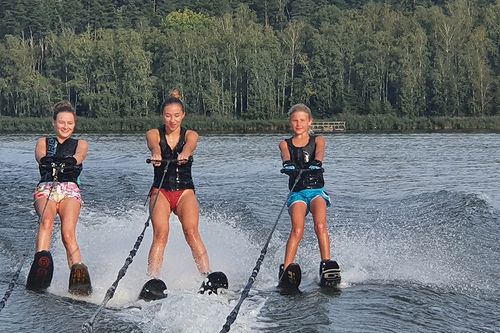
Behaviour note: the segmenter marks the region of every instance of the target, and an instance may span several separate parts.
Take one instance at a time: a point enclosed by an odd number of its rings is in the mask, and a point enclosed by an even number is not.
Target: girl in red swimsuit
[[[169,233],[169,217],[172,212],[177,215],[180,221],[187,244],[190,246],[195,262],[200,273],[205,274],[210,273],[209,260],[207,252],[199,232],[199,208],[191,175],[191,158],[196,148],[199,135],[194,131],[181,127],[185,114],[184,106],[181,100],[179,91],[175,89],[161,107],[163,126],[150,130],[146,133],[147,145],[151,152],[151,158],[155,171],[154,183],[151,191],[150,210],[153,228],[153,239],[149,253],[148,262],[148,275],[154,278],[159,278]],[[160,160],[176,160],[177,162],[162,164]],[[160,182],[166,166],[167,168],[163,183]]]

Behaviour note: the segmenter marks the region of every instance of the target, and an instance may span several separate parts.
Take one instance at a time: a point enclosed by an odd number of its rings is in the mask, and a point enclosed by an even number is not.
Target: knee
[[[293,227],[291,233],[291,237],[298,239],[302,239],[304,232],[304,228],[300,227]]]
[[[190,228],[188,229],[184,229],[183,231],[185,238],[186,239],[188,243],[195,240],[199,238],[199,233],[197,229],[195,228]]]
[[[153,243],[155,243],[158,245],[163,245],[167,243],[168,237],[168,232],[164,232],[160,233],[159,232],[155,232],[153,236]]]
[[[76,237],[75,233],[71,232],[62,232],[62,241],[65,246],[67,246],[76,243]]]
[[[326,222],[317,222],[319,223],[315,223],[314,227],[316,234],[320,234],[327,233],[327,226]]]
[[[47,218],[45,218],[41,220],[39,226],[39,230],[43,232],[52,232],[54,224],[54,223],[53,219]]]

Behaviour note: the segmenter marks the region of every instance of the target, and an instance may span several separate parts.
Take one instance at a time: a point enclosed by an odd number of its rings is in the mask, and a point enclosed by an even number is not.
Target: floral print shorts
[[[80,190],[77,184],[73,182],[44,182],[37,185],[33,196],[35,201],[41,198],[47,198],[58,203],[67,198],[73,198],[77,199],[80,204],[83,204],[83,201],[81,197]]]

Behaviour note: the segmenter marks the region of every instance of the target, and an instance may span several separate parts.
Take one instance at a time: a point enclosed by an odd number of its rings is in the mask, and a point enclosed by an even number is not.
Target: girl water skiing
[[[44,290],[50,286],[53,273],[53,263],[50,249],[55,217],[59,215],[61,222],[61,232],[62,240],[66,250],[67,260],[70,270],[69,293],[88,295],[92,291],[90,279],[87,268],[82,262],[81,254],[76,237],[76,228],[82,202],[79,185],[79,176],[82,169],[82,164],[87,155],[88,145],[86,141],[72,138],[76,123],[76,113],[70,102],[62,101],[54,105],[53,117],[54,137],[42,137],[37,142],[35,150],[35,158],[38,163],[41,177],[34,194],[34,205],[39,218],[39,226],[36,238],[36,250],[35,257],[28,276],[27,288],[37,291]]]
[[[165,297],[166,285],[159,279],[165,251],[169,234],[169,222],[170,214],[173,213],[177,215],[182,226],[185,239],[190,248],[199,272],[204,276],[212,278],[219,275],[209,275],[210,271],[208,254],[199,232],[199,208],[197,199],[195,195],[193,179],[191,175],[192,157],[197,146],[198,134],[194,131],[182,127],[182,122],[185,116],[184,104],[180,98],[180,90],[174,89],[167,100],[162,104],[161,109],[163,123],[161,127],[149,130],[146,134],[147,144],[151,154],[151,160],[154,167],[154,177],[150,201],[150,211],[153,228],[153,240],[150,248],[148,260],[148,275],[153,278],[147,282],[142,289],[140,297],[149,300]],[[216,288],[223,287],[227,288],[227,282],[217,285],[214,280],[205,280],[211,283],[210,287],[203,283],[202,287],[217,292]]]
[[[295,104],[289,111],[289,120],[293,136],[280,142],[279,147],[283,164],[282,173],[289,175],[289,188],[291,192],[287,203],[291,220],[292,227],[286,247],[284,261],[279,270],[280,285],[291,284],[297,286],[300,282],[300,267],[294,263],[297,251],[304,232],[305,218],[310,211],[314,222],[314,228],[318,241],[321,259],[320,266],[320,284],[327,286],[337,285],[340,281],[340,270],[336,261],[331,260],[330,245],[330,239],[327,227],[327,207],[331,205],[330,198],[324,189],[324,183],[322,163],[325,152],[325,140],[323,136],[310,135],[310,130],[313,120],[311,110],[305,104]],[[288,274],[283,274],[284,270]]]

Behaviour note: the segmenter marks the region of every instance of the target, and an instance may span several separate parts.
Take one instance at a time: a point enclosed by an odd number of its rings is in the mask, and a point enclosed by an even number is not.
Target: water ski
[[[72,265],[69,280],[69,285],[68,290],[70,294],[81,296],[87,296],[92,293],[92,289],[90,277],[88,269],[85,265],[81,263],[76,264]]]
[[[337,262],[332,260],[328,260],[320,262],[320,286],[325,287],[332,288],[337,287],[341,280],[340,268]]]
[[[299,265],[295,263],[290,263],[286,269],[283,269],[283,263],[280,267],[279,278],[279,282],[278,287],[287,290],[297,290],[300,284],[301,280],[301,269]]]
[[[147,281],[142,288],[140,293],[139,298],[146,301],[152,301],[168,297],[167,296],[167,286],[162,280],[158,279],[152,279]]]
[[[199,293],[202,294],[206,293],[210,295],[213,293],[217,294],[221,291],[219,289],[228,289],[228,280],[226,275],[222,272],[212,272],[206,276],[199,289]]]
[[[53,275],[53,270],[54,270],[52,257],[50,251],[41,251],[36,253],[27,279],[26,286],[27,289],[35,291],[42,291],[46,289],[50,286]]]

